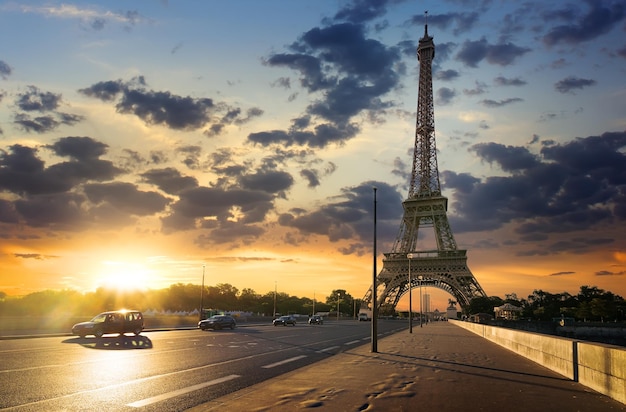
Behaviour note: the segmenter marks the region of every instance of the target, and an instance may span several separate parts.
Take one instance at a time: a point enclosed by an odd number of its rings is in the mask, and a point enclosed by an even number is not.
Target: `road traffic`
[[[144,332],[139,335],[112,336],[106,335],[102,338],[73,336],[7,340],[0,341],[0,409],[17,410],[70,410],[74,411],[113,410],[180,411],[197,405],[312,363],[328,358],[347,349],[370,343],[371,324],[355,321],[329,322],[319,325],[298,323],[296,327],[273,327],[269,325],[239,325],[233,330],[184,330]],[[378,326],[379,338],[407,327],[403,321],[381,320]]]

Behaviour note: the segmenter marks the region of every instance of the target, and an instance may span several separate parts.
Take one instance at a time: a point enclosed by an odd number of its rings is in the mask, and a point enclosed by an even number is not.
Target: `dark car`
[[[292,316],[285,315],[273,320],[273,325],[276,326],[283,325],[281,326],[286,326],[291,323],[292,327],[296,325],[296,321],[294,317]]]
[[[98,338],[102,337],[105,334],[118,334],[122,335],[126,333],[133,333],[138,336],[144,328],[144,319],[141,312],[134,310],[120,310],[118,311],[111,311],[100,313],[88,322],[83,322],[75,324],[72,328],[72,334],[82,337],[89,335],[93,335]]]
[[[219,330],[224,328],[228,328],[233,329],[236,327],[236,322],[234,318],[228,315],[215,315],[207,319],[201,320],[198,324],[198,328],[202,330],[212,329],[215,330]]]
[[[309,324],[318,324],[322,325],[323,324],[323,320],[322,316],[316,315],[314,315],[310,317],[308,321]]]

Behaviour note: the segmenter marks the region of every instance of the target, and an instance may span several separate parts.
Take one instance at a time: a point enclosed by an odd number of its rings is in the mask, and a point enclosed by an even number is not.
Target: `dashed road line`
[[[168,399],[178,396],[210,386],[229,381],[240,377],[240,375],[229,375],[227,376],[210,381],[195,385],[187,387],[181,389],[145,399],[128,404],[126,405],[130,407],[138,408],[150,405]]]
[[[288,363],[301,359],[306,357],[306,355],[302,355],[294,357],[270,364],[261,367],[267,369],[271,368]]]

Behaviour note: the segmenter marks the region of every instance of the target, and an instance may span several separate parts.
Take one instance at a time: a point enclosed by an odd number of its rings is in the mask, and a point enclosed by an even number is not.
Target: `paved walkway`
[[[508,412],[558,411],[569,412],[626,411],[625,405],[585,387],[457,326],[447,322],[435,322],[420,328],[414,326],[412,335],[406,330],[378,340],[378,353],[370,353],[371,343],[352,349],[319,362],[230,394],[194,408],[193,412],[220,411],[299,411],[313,409],[317,411],[394,411],[465,412],[469,411]]]

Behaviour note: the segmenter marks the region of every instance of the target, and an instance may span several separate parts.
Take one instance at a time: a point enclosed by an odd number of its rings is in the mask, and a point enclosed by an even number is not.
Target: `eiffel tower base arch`
[[[383,267],[377,278],[378,307],[394,311],[402,296],[413,288],[422,286],[438,288],[452,295],[462,309],[468,309],[471,298],[486,296],[467,265],[466,250],[455,250],[453,251],[431,251],[413,252],[410,260],[405,253],[384,253]],[[363,307],[371,308],[372,290],[371,286],[363,301]]]

